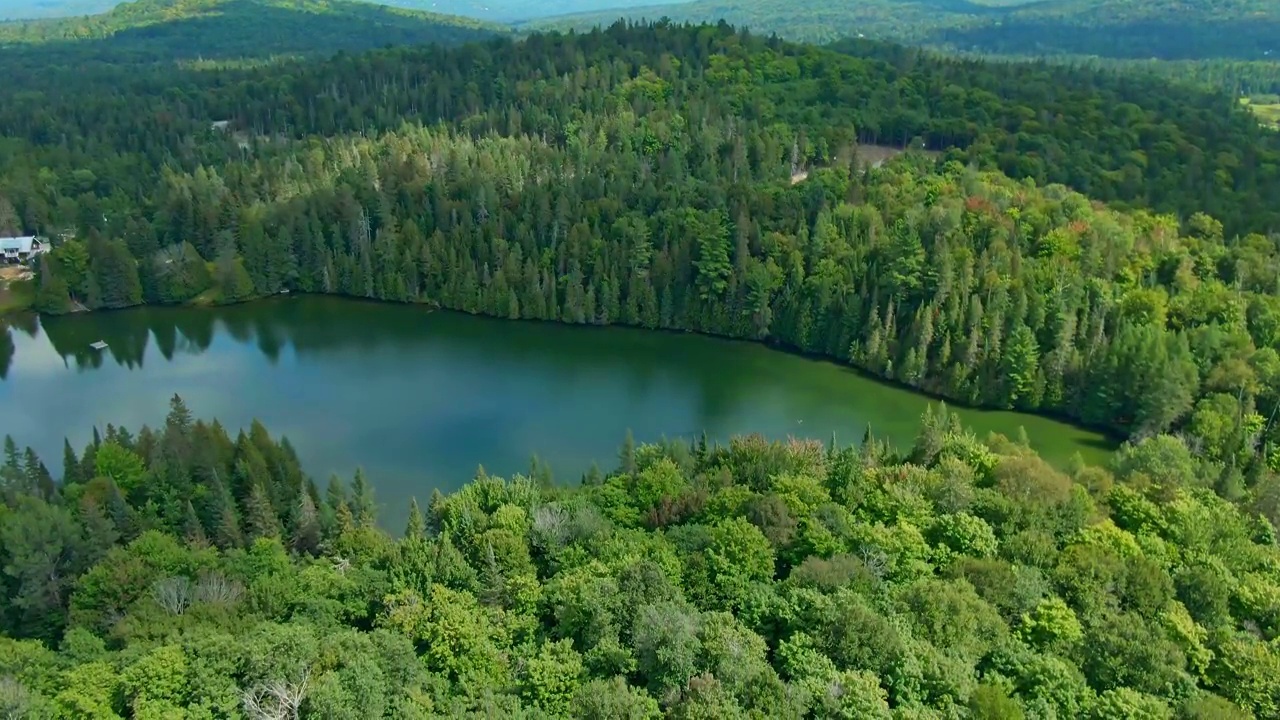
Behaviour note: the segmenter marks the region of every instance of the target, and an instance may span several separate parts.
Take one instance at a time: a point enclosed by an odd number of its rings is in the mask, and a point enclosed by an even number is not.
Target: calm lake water
[[[12,322],[7,341],[0,332],[0,432],[36,449],[57,475],[65,435],[79,451],[97,427],[111,423],[132,429],[162,423],[172,394],[182,395],[198,418],[219,418],[230,432],[260,418],[273,434],[290,437],[310,474],[322,483],[332,471],[347,478],[362,465],[376,487],[384,524],[399,530],[411,495],[425,500],[435,487],[447,492],[465,483],[482,463],[488,472],[505,476],[526,470],[534,453],[550,465],[558,481],[575,482],[594,462],[609,471],[628,428],[639,441],[706,433],[714,440],[749,432],[858,442],[868,421],[878,435],[909,446],[929,399],[867,378],[846,367],[787,354],[754,344],[683,334],[500,321],[426,309],[321,297],[298,297],[211,310],[155,308]],[[982,435],[993,430],[1013,436],[1022,425],[1035,446],[1051,461],[1064,462],[1077,451],[1090,461],[1104,458],[1108,444],[1100,435],[1052,420],[1017,413],[962,410],[963,421]],[[102,353],[88,347],[99,339],[110,344]]]

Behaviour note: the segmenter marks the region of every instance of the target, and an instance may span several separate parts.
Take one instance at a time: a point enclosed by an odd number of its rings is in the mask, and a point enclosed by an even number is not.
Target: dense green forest
[[[630,8],[620,8],[536,20],[526,24],[528,28],[587,29],[596,26],[608,26],[620,18],[651,21],[667,18],[675,22],[712,23],[723,21],[763,34],[776,34],[795,41],[821,43],[859,36],[918,44],[926,43],[934,34],[945,29],[980,24],[984,18],[997,19],[1010,9],[997,3],[988,4],[955,0],[859,0],[855,2],[835,0],[692,0],[690,2],[642,3]]]
[[[633,0],[381,0],[376,4],[502,22],[525,20],[534,18],[628,7],[640,4]],[[122,4],[120,0],[6,0],[0,11],[0,20],[73,17],[105,13]]]
[[[934,34],[929,41],[965,49],[977,48],[994,53],[1078,54],[1137,59],[1157,58],[1169,60],[1216,58],[1260,59],[1272,56],[1280,60],[1280,4],[1267,0],[1056,0],[1014,8],[994,21],[963,27],[945,28]]]
[[[547,17],[591,12],[620,11],[640,5],[653,4],[653,0],[391,0],[390,4],[413,7],[431,4],[435,11],[499,22],[515,22]]]
[[[996,436],[980,443],[943,410],[925,415],[915,446],[899,454],[869,436],[857,447],[745,437],[720,445],[705,443],[624,444],[613,473],[591,472],[576,488],[556,487],[539,467],[506,481],[480,472],[463,490],[414,507],[399,540],[378,530],[375,491],[364,474],[319,486],[304,474],[290,445],[256,423],[233,438],[220,424],[196,421],[176,397],[163,427],[136,431],[108,426],[79,453],[67,444],[58,483],[44,460],[7,439],[0,469],[0,709],[8,718],[424,718],[433,717],[592,718],[1058,718],[1172,720],[1280,717],[1280,478],[1268,472],[1249,506],[1237,508],[1210,489],[1218,468],[1172,436],[1156,436],[1120,449],[1107,468],[1053,469],[1023,445]]]
[[[415,302],[505,317],[690,330],[762,340],[847,361],[870,372],[965,403],[1054,413],[1129,436],[1184,430],[1212,457],[1230,459],[1239,472],[1261,461],[1279,463],[1280,354],[1279,256],[1267,233],[1280,226],[1280,137],[1261,129],[1231,98],[1095,70],[945,60],[900,47],[863,43],[843,53],[755,38],[724,27],[619,26],[605,32],[447,49],[401,49],[263,69],[136,72],[101,94],[72,86],[15,90],[0,110],[3,131],[0,230],[26,229],[68,238],[40,264],[36,304],[42,312],[123,307],[139,303],[232,302],[291,290]],[[864,172],[872,143],[905,144],[917,140],[946,154],[910,157]],[[1110,210],[1056,183],[1069,185],[1135,211]]]
[[[237,60],[295,55],[322,55],[396,45],[455,44],[484,39],[506,32],[506,28],[460,17],[400,9],[378,4],[344,0],[138,0],[120,5],[104,15],[0,24],[0,66],[21,66],[43,82],[49,79],[43,73],[52,66],[82,67],[85,62],[111,63],[115,72],[129,72],[117,65],[202,59]]]
[[[535,27],[588,27],[609,24],[620,17],[654,20],[666,17],[681,22],[714,22],[721,21],[806,42],[828,42],[848,37],[882,38],[955,50],[1002,54],[1071,54],[1140,59],[1156,58],[1169,60],[1220,58],[1259,60],[1280,56],[1280,5],[1270,0],[1047,0],[1043,2],[970,2],[966,0],[806,0],[697,0],[650,5],[537,21]]]
[[[119,4],[120,0],[8,0],[0,10],[0,20],[7,20],[64,17],[96,14],[106,12]]]

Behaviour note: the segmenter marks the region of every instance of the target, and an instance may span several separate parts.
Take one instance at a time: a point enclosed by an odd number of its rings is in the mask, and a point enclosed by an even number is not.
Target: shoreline
[[[569,328],[606,330],[611,329],[634,330],[675,335],[695,335],[716,340],[754,345],[787,355],[826,363],[855,374],[860,378],[880,385],[913,394],[933,402],[944,403],[950,408],[988,413],[1013,413],[1058,422],[1099,436],[1098,447],[1111,453],[1128,439],[1109,429],[1092,426],[1059,412],[1021,410],[973,404],[876,374],[830,355],[806,351],[772,339],[754,339],[697,330],[641,326],[622,323],[569,323],[556,320],[529,318],[514,319],[444,307],[435,302],[405,302],[330,293],[294,292],[250,298],[232,303],[141,304],[122,308],[108,308],[50,316],[55,318],[84,317],[102,313],[114,313],[143,309],[187,310],[208,311],[254,304],[284,303],[294,299],[309,298],[395,307],[424,309],[428,314],[438,312],[481,319],[488,321]],[[45,318],[29,308],[26,312]],[[0,313],[0,321],[6,317]]]

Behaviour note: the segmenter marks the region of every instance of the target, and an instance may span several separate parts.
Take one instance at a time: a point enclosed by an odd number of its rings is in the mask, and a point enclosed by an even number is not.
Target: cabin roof
[[[0,250],[5,251],[11,251],[16,250],[22,253],[30,252],[35,240],[35,236],[25,236],[23,237],[4,237],[0,238]]]

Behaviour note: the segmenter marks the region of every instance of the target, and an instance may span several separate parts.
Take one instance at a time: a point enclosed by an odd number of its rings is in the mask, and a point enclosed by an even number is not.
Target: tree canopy
[[[79,454],[68,446],[58,484],[42,460],[8,440],[0,470],[0,706],[12,718],[277,717],[780,717],[1033,717],[1270,718],[1280,713],[1277,506],[1233,504],[1212,491],[1215,463],[1195,458],[1178,437],[1158,436],[1123,447],[1106,468],[1053,469],[1024,446],[997,436],[979,442],[941,407],[925,416],[916,445],[900,453],[869,436],[859,448],[741,436],[727,443],[628,444],[618,469],[571,487],[480,474],[459,492],[414,505],[405,531],[394,538],[377,527],[374,487],[359,472],[349,485],[334,477],[323,491],[303,473],[289,443],[256,424],[233,439],[220,424],[196,420],[176,396],[164,427],[133,432],[110,426]],[[1279,477],[1268,472],[1264,484],[1275,494]]]

